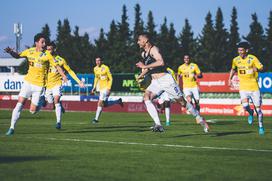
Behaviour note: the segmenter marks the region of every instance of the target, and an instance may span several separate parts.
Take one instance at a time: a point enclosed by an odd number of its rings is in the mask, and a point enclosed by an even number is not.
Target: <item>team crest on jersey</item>
[[[101,71],[104,71],[106,69],[103,67],[102,66]]]
[[[192,65],[191,64],[190,69],[193,69],[195,67]]]

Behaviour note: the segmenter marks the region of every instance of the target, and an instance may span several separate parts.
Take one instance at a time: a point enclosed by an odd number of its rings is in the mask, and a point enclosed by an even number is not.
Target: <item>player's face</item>
[[[46,48],[46,42],[44,38],[40,38],[36,43],[35,41],[35,44],[38,49],[42,49],[42,50]]]
[[[144,48],[144,47],[146,44],[148,40],[147,41],[147,37],[146,39],[145,37],[140,35],[138,38],[137,44],[138,44],[140,48]]]
[[[100,58],[96,58],[96,65],[99,66],[101,65],[101,59]]]
[[[185,57],[184,55],[184,63],[189,64],[190,61],[190,57],[186,55]]]
[[[52,54],[53,52],[53,48],[54,50],[53,46],[47,46],[47,50]]]
[[[247,54],[247,50],[244,48],[239,47],[238,50],[238,52],[239,56],[243,57]]]

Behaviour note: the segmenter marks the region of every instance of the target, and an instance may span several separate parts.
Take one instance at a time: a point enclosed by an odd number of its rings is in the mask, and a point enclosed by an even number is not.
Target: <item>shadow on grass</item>
[[[129,126],[103,126],[99,127],[96,125],[93,127],[84,128],[80,130],[66,131],[62,133],[84,133],[91,132],[89,133],[102,132],[141,132],[150,131],[149,127],[147,126],[137,126],[133,125]]]
[[[235,135],[248,134],[254,132],[252,131],[234,131],[230,132],[224,132],[214,133],[213,136],[216,137],[222,136]]]
[[[0,156],[0,164],[9,163],[25,162],[28,161],[36,161],[51,160],[55,160],[55,158],[54,157],[42,156],[4,156],[6,157]]]
[[[184,137],[197,136],[205,135],[213,137],[218,137],[223,136],[234,135],[249,134],[253,132],[254,131],[234,131],[230,132],[220,132],[216,133],[212,132],[206,133],[198,133],[186,134],[174,136],[174,138],[180,137]]]

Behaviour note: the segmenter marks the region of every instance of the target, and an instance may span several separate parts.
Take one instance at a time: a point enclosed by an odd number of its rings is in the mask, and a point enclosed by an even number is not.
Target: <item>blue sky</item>
[[[82,33],[87,32],[92,40],[98,36],[99,30],[102,27],[107,33],[111,20],[120,21],[122,6],[127,5],[130,26],[133,27],[134,21],[134,7],[136,3],[140,3],[144,23],[147,19],[147,14],[150,9],[153,13],[155,22],[158,28],[166,16],[168,23],[173,22],[178,34],[184,25],[184,19],[188,18],[196,37],[200,33],[205,22],[205,17],[210,10],[214,19],[218,7],[221,7],[224,17],[225,28],[229,28],[231,12],[234,5],[238,11],[238,16],[239,34],[246,35],[249,31],[249,26],[252,21],[250,14],[257,13],[259,22],[266,28],[268,23],[269,11],[272,11],[272,0],[167,0],[90,0],[48,0],[44,1],[38,0],[2,0],[0,8],[0,57],[5,56],[2,49],[7,46],[15,47],[15,36],[13,33],[13,23],[18,22],[23,23],[23,38],[21,42],[21,50],[26,45],[31,45],[33,42],[33,37],[36,33],[40,32],[42,27],[47,23],[49,26],[52,34],[51,39],[55,39],[57,23],[58,20],[68,19],[72,28],[77,25]]]

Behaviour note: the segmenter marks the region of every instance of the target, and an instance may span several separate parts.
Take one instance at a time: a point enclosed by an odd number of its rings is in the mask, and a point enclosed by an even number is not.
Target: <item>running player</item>
[[[18,101],[14,109],[13,109],[11,121],[11,125],[6,135],[13,135],[14,133],[15,125],[19,118],[20,118],[20,114],[27,99],[31,97],[30,113],[35,114],[42,106],[38,105],[41,94],[44,90],[45,82],[47,77],[47,73],[49,66],[49,62],[51,66],[56,66],[56,68],[63,77],[65,79],[67,79],[62,69],[55,63],[52,55],[44,49],[46,48],[45,37],[43,34],[39,33],[39,34],[35,35],[34,39],[35,47],[27,49],[20,53],[15,52],[9,47],[6,48],[5,51],[15,58],[25,58],[28,60],[29,66],[28,72],[24,79],[24,83],[20,91]]]
[[[152,118],[155,124],[153,131],[158,132],[163,132],[164,130],[161,124],[157,111],[155,107],[151,101],[153,97],[157,95],[163,91],[167,93],[170,99],[174,99],[184,107],[186,107],[189,112],[196,118],[197,123],[201,124],[204,128],[204,132],[209,132],[209,127],[204,118],[200,116],[199,112],[193,107],[191,103],[188,102],[184,99],[183,94],[180,90],[179,86],[176,83],[174,79],[171,75],[167,73],[164,61],[160,52],[158,48],[151,43],[148,33],[143,33],[138,36],[138,42],[139,47],[143,49],[142,56],[144,60],[144,63],[140,61],[135,65],[144,71],[139,75],[138,79],[143,77],[146,73],[151,74],[152,79],[151,83],[147,88],[144,94],[144,101],[148,112]]]
[[[62,95],[62,77],[59,73],[54,66],[50,65],[48,73],[48,75],[46,87],[46,94],[45,92],[47,102],[50,103],[54,103],[55,107],[56,119],[56,129],[61,129],[61,126],[62,108],[63,110],[60,99]],[[81,81],[79,79],[72,69],[70,68],[65,59],[58,55],[56,51],[56,45],[54,42],[50,42],[47,46],[47,49],[52,55],[54,57],[55,63],[61,67],[70,74],[70,75],[79,85],[79,87],[83,88],[85,84]]]
[[[254,110],[251,109],[249,104],[249,100],[252,100],[253,103],[256,108],[257,113],[258,117],[259,129],[259,134],[263,136],[265,132],[263,122],[263,114],[261,108],[261,97],[257,79],[256,76],[257,72],[262,70],[263,66],[255,55],[248,54],[250,47],[250,45],[246,42],[240,42],[237,47],[239,56],[235,57],[232,61],[232,68],[230,72],[229,81],[229,85],[232,86],[232,78],[236,71],[237,73],[238,71],[238,76],[240,84],[239,87],[239,91],[243,107],[249,114],[248,118],[248,122],[251,126],[253,124],[253,120]]]
[[[96,65],[94,68],[94,73],[95,77],[93,89],[92,88],[91,92],[93,95],[95,91],[99,92],[99,98],[96,113],[95,117],[92,121],[93,124],[95,124],[99,122],[99,117],[102,111],[103,107],[107,107],[116,104],[118,104],[123,107],[123,103],[121,98],[120,98],[117,100],[115,100],[109,101],[108,98],[110,94],[111,90],[112,83],[113,79],[112,80],[112,75],[108,66],[104,64],[101,57],[98,57],[94,60],[96,61]]]
[[[193,101],[192,100],[194,99],[195,108],[199,111],[200,111],[199,100],[200,98],[199,91],[197,83],[197,78],[202,78],[202,73],[199,68],[197,64],[193,63],[190,62],[190,56],[187,54],[185,54],[184,57],[184,64],[180,65],[178,68],[177,81],[179,85],[180,76],[181,77],[182,77],[183,86],[183,90],[186,100],[192,104],[193,104]]]

